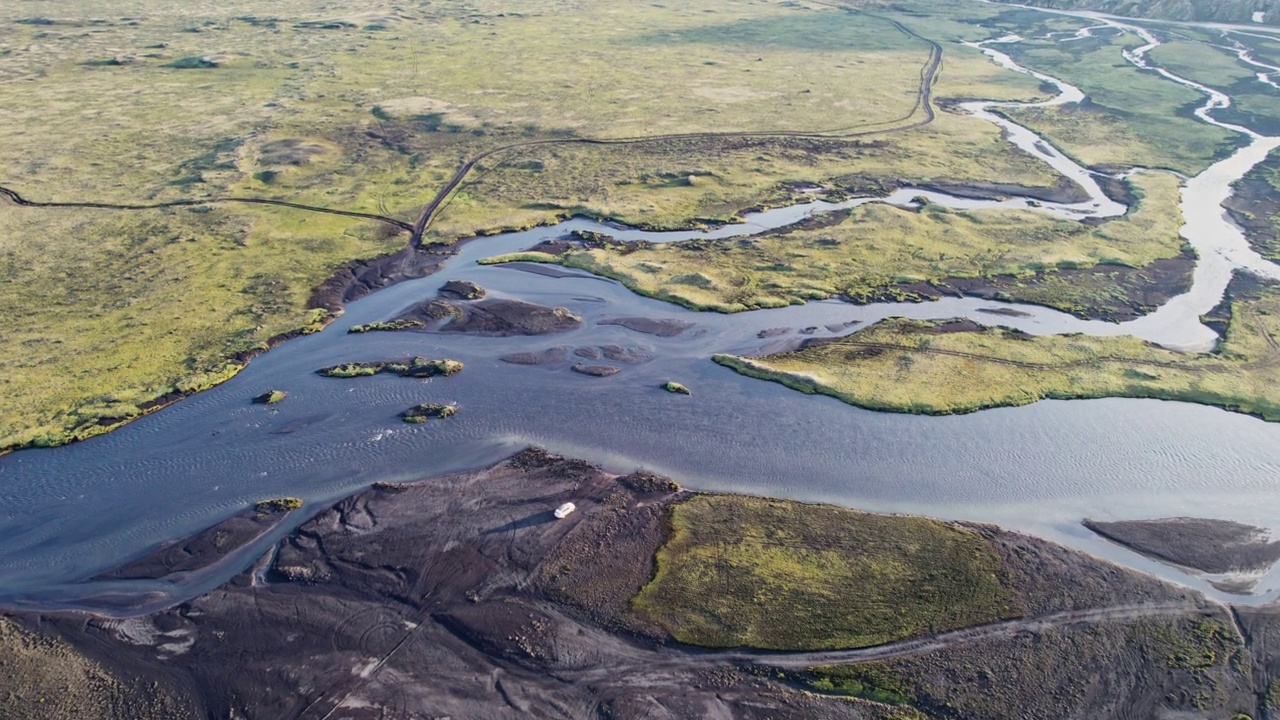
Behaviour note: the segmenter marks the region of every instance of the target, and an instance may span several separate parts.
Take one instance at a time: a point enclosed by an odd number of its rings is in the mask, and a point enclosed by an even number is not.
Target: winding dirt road
[[[405,222],[381,215],[336,209],[262,198],[232,197],[170,201],[151,204],[119,204],[95,202],[41,202],[28,200],[15,190],[0,186],[0,194],[6,197],[15,204],[22,207],[39,208],[134,210],[143,210],[210,205],[224,203],[259,204],[285,207],[307,211],[373,220],[392,225],[406,231],[413,231],[413,226]]]
[[[888,23],[900,32],[930,46],[930,55],[920,72],[921,81],[915,104],[907,114],[889,123],[901,123],[911,119],[923,108],[922,118],[906,124],[884,128],[856,130],[848,128],[814,131],[749,131],[684,133],[626,138],[564,138],[521,141],[492,148],[469,158],[423,209],[411,230],[410,245],[420,246],[424,234],[455,192],[480,162],[503,152],[522,148],[564,145],[595,145],[600,146],[631,145],[679,140],[697,140],[743,138],[847,139],[906,131],[930,124],[937,118],[932,103],[933,84],[942,65],[943,49],[938,43],[923,37],[898,21],[874,15],[864,14]],[[853,9],[829,3],[816,3],[856,13]]]
[[[931,54],[920,70],[920,85],[913,108],[900,118],[883,123],[892,126],[860,129],[846,128],[812,131],[780,131],[776,130],[684,133],[622,138],[552,138],[514,142],[486,150],[469,158],[425,206],[412,224],[386,215],[345,210],[261,198],[231,197],[172,201],[150,204],[124,204],[93,202],[42,202],[29,200],[13,189],[0,186],[0,194],[19,206],[34,208],[66,208],[128,210],[145,210],[230,203],[262,204],[371,220],[391,225],[410,233],[409,248],[420,247],[425,233],[456,191],[482,161],[504,152],[522,148],[565,145],[595,145],[600,146],[631,145],[680,140],[701,140],[743,138],[847,139],[912,130],[932,123],[937,118],[932,101],[933,84],[942,65],[943,50],[940,44],[921,36],[898,21],[879,16],[862,13],[866,16],[884,21],[902,33],[929,46]],[[837,4],[814,1],[818,4],[854,13],[859,11]],[[919,114],[918,119],[908,122]]]

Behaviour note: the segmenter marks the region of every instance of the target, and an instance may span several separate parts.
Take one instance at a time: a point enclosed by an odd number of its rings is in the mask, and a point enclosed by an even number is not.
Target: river
[[[873,201],[908,205],[918,194],[955,208],[1033,207],[1025,198],[991,203],[906,188],[888,198],[804,204],[749,216],[744,223],[709,232],[651,233],[579,221],[472,241],[436,275],[388,288],[350,305],[345,316],[321,333],[293,340],[257,359],[237,378],[102,437],[60,449],[17,452],[0,461],[0,604],[27,607],[96,607],[95,595],[157,591],[174,600],[207,590],[239,568],[194,587],[151,582],[86,583],[82,580],[172,539],[194,533],[263,498],[302,496],[312,509],[381,480],[414,480],[491,463],[530,443],[593,460],[621,473],[642,466],[675,477],[688,487],[821,501],[873,510],[988,522],[1034,533],[1222,596],[1207,583],[1110,545],[1081,528],[1079,520],[1191,515],[1234,519],[1272,528],[1280,489],[1280,425],[1197,405],[1138,400],[1052,401],[952,418],[873,413],[737,375],[708,361],[714,352],[754,353],[775,350],[805,337],[838,335],[888,316],[993,318],[981,311],[1003,306],[1026,314],[998,320],[1034,333],[1134,334],[1171,347],[1203,350],[1214,338],[1197,318],[1218,302],[1232,273],[1242,269],[1280,278],[1276,267],[1253,253],[1219,207],[1233,183],[1280,142],[1230,125],[1251,143],[1187,182],[1182,197],[1186,237],[1200,256],[1192,289],[1149,316],[1122,325],[1084,321],[1044,308],[959,298],[921,304],[855,306],[833,301],[729,315],[697,313],[634,295],[612,281],[571,273],[555,278],[515,266],[478,266],[478,259],[525,248],[575,229],[604,231],[626,239],[669,241],[759,233],[811,214]],[[455,278],[476,281],[495,295],[568,308],[585,319],[582,328],[554,336],[494,339],[447,334],[345,333],[354,324],[388,319]],[[989,110],[1005,103],[973,102],[965,110],[1003,126],[1011,142],[1077,181],[1091,196],[1087,203],[1041,207],[1068,217],[1116,216],[1126,209],[1105,197],[1090,173],[1032,132]],[[609,378],[586,377],[561,366],[516,366],[498,360],[506,353],[603,344],[641,346],[654,357]],[[420,381],[394,377],[330,380],[312,372],[326,364],[407,356],[456,357],[467,369],[455,377]],[[673,338],[648,335],[598,321],[625,316],[678,319],[694,325]],[[398,412],[418,402],[457,402],[462,410],[451,420],[409,427],[397,419]],[[1050,103],[1078,102],[1084,93],[1055,78],[1032,73],[1059,89]],[[269,388],[288,390],[289,400],[272,407],[250,405],[247,399]],[[1260,603],[1280,596],[1280,577],[1273,571],[1249,600]],[[1003,37],[977,48],[1011,71],[1029,72],[990,45],[1017,40]],[[1230,98],[1172,75],[1206,93],[1202,121]],[[673,379],[692,387],[693,397],[672,396],[658,385]],[[1157,40],[1146,33],[1148,45],[1125,55],[1138,66]]]

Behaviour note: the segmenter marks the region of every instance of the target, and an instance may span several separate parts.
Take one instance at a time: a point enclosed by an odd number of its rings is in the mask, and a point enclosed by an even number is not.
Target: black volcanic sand
[[[567,347],[554,347],[540,352],[518,352],[505,355],[500,358],[504,362],[523,365],[542,365],[561,364],[568,361],[571,348]]]
[[[603,358],[613,362],[620,362],[626,364],[640,364],[648,362],[654,359],[652,350],[643,346],[606,344],[597,346],[581,346],[575,349],[574,354],[580,357],[591,359]]]
[[[571,352],[573,357],[585,360],[602,360],[633,365],[649,362],[654,359],[653,351],[647,347],[607,344],[609,345],[571,347],[567,346],[552,347],[540,352],[518,352],[505,355],[500,358],[504,362],[522,365],[559,365],[569,362]]]
[[[1182,517],[1142,521],[1128,521],[1108,522],[1088,520],[1082,521],[1086,527],[1105,538],[1153,559],[1212,574],[1266,571],[1280,560],[1280,541],[1270,541],[1268,532],[1263,529],[1232,521]]]
[[[345,305],[368,295],[375,291],[403,281],[424,277],[438,270],[442,264],[458,251],[460,244],[447,249],[421,248],[411,247],[383,257],[352,262],[341,269],[314,290],[308,307],[323,308],[332,313],[341,313]]]
[[[1234,669],[1235,638],[1210,632],[1217,653],[1196,665],[1194,677],[1164,661],[1165,644],[1203,636],[1202,623],[1231,628],[1229,614],[1197,594],[1038,539],[986,526],[975,526],[1001,560],[1001,578],[1026,617],[929,639],[842,653],[782,653],[684,648],[631,612],[631,600],[656,571],[655,554],[669,535],[668,505],[689,496],[668,479],[642,472],[619,477],[582,462],[530,449],[490,468],[409,485],[382,483],[324,510],[272,547],[254,565],[207,595],[155,613],[123,620],[72,612],[20,613],[12,619],[130,692],[124,710],[101,703],[78,717],[131,718],[129,705],[193,708],[164,717],[223,718],[645,718],[855,718],[881,720],[908,717],[892,706],[804,692],[806,666],[884,658],[902,662],[903,682],[928,683],[929,693],[914,703],[922,718],[1012,717],[1018,708],[1035,707],[1037,718],[1133,718],[1188,711],[1204,700],[1196,682],[1213,683],[1212,708],[1255,711],[1260,693]],[[233,542],[209,542],[221,529],[248,543],[256,528],[239,517],[127,566],[126,575],[212,567]],[[28,692],[67,686],[53,671],[62,664],[33,662],[0,685]],[[0,691],[0,716],[19,720],[48,716],[18,703]],[[990,713],[947,710],[993,696],[1005,704]],[[552,510],[568,500],[579,506],[567,519],[555,520]],[[0,659],[22,643],[0,632]],[[1130,648],[1135,637],[1152,646],[1147,657]],[[973,683],[948,684],[955,672],[977,676]],[[1030,676],[1042,668],[1053,672],[1039,684]]]
[[[598,321],[598,325],[612,325],[621,326],[636,332],[655,335],[661,337],[675,337],[694,327],[696,323],[670,318],[658,319],[639,317],[621,317],[619,318],[609,318]]]
[[[705,717],[709,707],[735,718],[886,718],[887,714],[856,704],[810,697],[779,683],[736,671],[734,662],[699,662],[700,654],[665,653],[625,635],[611,635],[596,624],[622,629],[628,601],[651,576],[653,555],[664,538],[664,505],[678,494],[667,481],[613,477],[588,464],[529,450],[491,469],[409,486],[382,486],[343,501],[302,526],[253,567],[210,594],[156,614],[122,621],[70,613],[20,618],[29,627],[63,638],[116,675],[187,698],[199,705],[194,718],[498,718]],[[570,499],[580,510],[557,522],[551,510]]]
[[[1030,313],[1025,312],[1011,308],[995,307],[993,308],[979,308],[977,312],[993,315],[1007,317],[1031,317]]]
[[[609,365],[598,365],[578,363],[572,366],[571,370],[577,373],[597,377],[607,377],[615,375],[621,372],[621,368]]]
[[[1280,169],[1280,159],[1269,156],[1248,172],[1233,187],[1233,192],[1223,204],[1233,222],[1241,228],[1251,248],[1263,256],[1272,259],[1280,258],[1280,235],[1271,219],[1280,211],[1280,201],[1276,189],[1268,179]]]
[[[100,575],[96,579],[158,579],[205,569],[224,559],[231,554],[261,537],[274,528],[287,516],[288,512],[271,513],[246,510],[188,539],[170,544],[138,560]]]
[[[516,300],[499,298],[488,298],[471,301],[458,299],[459,293],[442,291],[440,298],[413,306],[395,319],[400,320],[416,320],[423,323],[423,328],[409,328],[409,332],[452,332],[494,337],[527,336],[549,334],[570,330],[581,326],[581,319],[571,313],[565,308],[554,308]]]

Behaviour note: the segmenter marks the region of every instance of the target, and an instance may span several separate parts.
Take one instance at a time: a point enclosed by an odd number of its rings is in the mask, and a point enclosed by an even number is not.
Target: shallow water
[[[510,267],[476,267],[478,258],[529,247],[573,229],[603,229],[623,238],[667,241],[755,232],[868,199],[833,205],[813,203],[768,212],[716,232],[657,234],[614,229],[583,221],[473,241],[436,276],[392,287],[350,305],[347,315],[324,332],[289,342],[255,361],[234,380],[100,438],[57,450],[20,452],[0,459],[0,604],[67,605],[103,589],[75,583],[166,541],[198,531],[260,499],[293,494],[317,505],[383,480],[411,480],[491,463],[530,443],[600,462],[618,472],[644,467],[671,475],[691,487],[832,502],[875,510],[992,522],[1044,536],[1212,591],[1207,585],[1098,540],[1077,524],[1083,516],[1104,519],[1190,515],[1229,518],[1271,527],[1280,493],[1280,426],[1210,408],[1155,401],[1115,400],[1056,402],[942,418],[874,413],[743,377],[708,361],[711,353],[773,351],[804,338],[837,335],[892,314],[924,318],[967,316],[991,323],[995,317],[979,312],[1001,304],[971,299],[858,307],[832,301],[732,315],[700,314],[636,296],[610,281],[584,276],[553,278]],[[1148,318],[1121,325],[1086,322],[1043,308],[1010,305],[1028,315],[997,320],[1033,332],[1133,333],[1170,346],[1200,347],[1207,341],[1197,316],[1217,301],[1234,267],[1255,265],[1240,237],[1225,235],[1220,200],[1231,182],[1264,156],[1276,139],[1256,137],[1251,145],[1189,182],[1183,199],[1187,231],[1202,256],[1194,290]],[[561,335],[506,339],[411,333],[345,334],[351,325],[390,318],[453,278],[475,281],[501,296],[566,307],[585,318],[582,328]],[[608,379],[581,376],[563,366],[533,367],[505,364],[497,358],[511,352],[600,344],[639,345],[656,357]],[[349,380],[320,379],[313,370],[340,362],[408,356],[453,357],[467,364],[463,374],[424,381],[382,376]],[[1034,139],[1023,148],[1082,181],[1095,198],[1082,206],[1050,206],[1049,213],[1116,214],[1086,171],[1024,129],[1010,131]],[[597,322],[623,316],[678,318],[696,326],[676,337],[660,338]],[[397,419],[398,412],[418,402],[458,402],[462,411],[450,420],[409,427]],[[930,193],[930,200],[958,207],[1027,206],[1023,198],[997,204]],[[290,398],[276,407],[250,405],[248,399],[269,388],[286,389]],[[671,395],[658,387],[669,379],[689,385],[693,397]],[[1261,583],[1260,601],[1278,596],[1275,572]],[[905,205],[922,192],[906,189],[887,200]],[[113,583],[115,589],[165,588],[158,583]],[[1050,78],[1065,96],[1073,89]]]

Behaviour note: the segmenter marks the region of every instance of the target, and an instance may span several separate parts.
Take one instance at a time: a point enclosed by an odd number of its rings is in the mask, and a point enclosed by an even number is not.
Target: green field
[[[916,98],[932,46],[879,16],[814,4],[721,0],[691,8],[541,0],[514,12],[498,2],[375,9],[359,1],[273,3],[269,16],[248,0],[174,7],[159,0],[60,3],[32,0],[0,11],[0,183],[35,201],[140,204],[238,196],[284,200],[410,221],[467,157],[508,143],[677,133],[803,131],[882,133],[923,120]],[[12,310],[0,351],[5,393],[0,403],[0,448],[56,444],[104,431],[167,395],[206,387],[234,374],[242,356],[284,332],[321,326],[326,315],[310,306],[311,290],[346,262],[397,251],[407,238],[390,225],[279,208],[223,204],[170,210],[129,211],[0,207],[0,299]],[[507,227],[524,227],[578,214],[656,227],[688,227],[733,219],[745,209],[793,202],[797,183],[819,183],[834,196],[900,180],[964,181],[998,176],[1009,183],[1046,187],[1057,180],[1043,165],[1010,150],[995,126],[941,111],[934,123],[910,131],[851,138],[698,136],[619,145],[545,145],[502,152],[481,164],[440,214],[427,239],[442,242]],[[1031,79],[1004,71],[951,40],[983,33],[952,18],[900,18],[947,45],[934,96],[1035,99],[1042,91]],[[493,64],[495,49],[519,62]],[[969,4],[975,18],[992,12]]]
[[[1276,338],[1280,336],[1280,289],[1266,284],[1257,297],[1234,300],[1225,339],[1211,354],[1192,354],[1170,351],[1131,337],[1101,337],[1078,335],[1030,336],[1020,332],[962,322],[919,321],[897,318],[885,320],[833,343],[760,359],[717,354],[715,361],[746,375],[778,382],[803,392],[825,394],[868,409],[927,414],[965,413],[993,407],[1025,405],[1043,399],[1074,399],[1112,397],[1155,398],[1211,405],[1280,422],[1280,355]]]
[[[1259,81],[1256,76],[1259,69],[1239,61],[1234,53],[1204,43],[1181,41],[1172,41],[1151,50],[1150,57],[1163,67],[1180,76],[1229,94],[1233,100],[1230,108],[1213,112],[1214,117],[1227,122],[1238,123],[1255,131],[1270,135],[1280,133],[1280,91]],[[1241,40],[1253,40],[1242,36]]]
[[[1164,168],[1193,176],[1231,151],[1242,141],[1238,134],[1212,126],[1193,117],[1192,111],[1203,104],[1207,98],[1199,92],[1137,68],[1121,57],[1122,50],[1144,44],[1137,35],[1128,33],[1066,43],[1033,40],[998,46],[1023,65],[1062,79],[1080,88],[1087,96],[1087,102],[1078,106],[1004,110],[1009,117],[1039,133],[1085,165]]]
[[[960,0],[840,7],[810,2],[719,0],[690,7],[536,0],[515,12],[497,1],[374,8],[359,0],[274,2],[269,14],[251,0],[173,6],[160,0],[30,0],[0,11],[0,183],[35,201],[139,204],[237,196],[280,200],[411,221],[468,157],[528,141],[483,160],[445,205],[425,239],[437,243],[579,215],[656,228],[702,227],[801,199],[804,185],[831,199],[911,183],[999,182],[1045,190],[1060,180],[1047,166],[1009,147],[995,126],[948,110],[960,99],[1035,100],[1046,96],[1037,80],[1003,70],[959,42],[1015,29],[1029,36],[1079,27],[1084,21]],[[236,373],[244,357],[283,333],[321,327],[329,317],[312,306],[311,291],[346,263],[403,248],[407,236],[388,224],[272,207],[227,204],[149,211],[20,208],[0,205],[0,298],[12,311],[1,346],[0,448],[57,444],[101,432],[175,394],[207,387]],[[1138,179],[1145,199],[1134,216],[1093,231],[1045,218],[864,208],[830,229],[767,238],[720,261],[752,263],[741,278],[709,265],[688,285],[603,258],[591,260],[640,291],[715,309],[767,306],[844,293],[858,299],[906,282],[1005,274],[1044,281],[1005,293],[1079,313],[1128,300],[1106,273],[1086,282],[1056,282],[1060,268],[1135,267],[1182,252],[1171,234],[1172,180]],[[1119,66],[1120,39],[1065,53],[1030,42],[1021,59],[1083,85],[1109,119],[1074,123],[1088,135],[1075,143],[1046,125],[1050,137],[1090,162],[1155,164],[1189,171],[1230,146],[1230,138],[1185,118],[1155,124],[1197,99],[1193,92]],[[935,120],[918,104],[921,76],[933,57],[932,41],[944,48],[933,88]],[[793,243],[848,238],[839,251],[796,249]],[[1158,202],[1164,219],[1137,230],[1131,224]],[[564,140],[650,138],[621,144],[564,144]],[[991,237],[1012,242],[1008,252],[991,252]],[[1105,234],[1124,229],[1120,244]]]
[[[800,650],[860,647],[997,620],[1018,614],[1012,595],[999,578],[1000,562],[983,537],[973,531],[923,518],[873,515],[834,507],[736,496],[698,496],[672,507],[672,534],[657,556],[657,575],[632,602],[635,613],[669,631],[680,642],[705,646]]]

